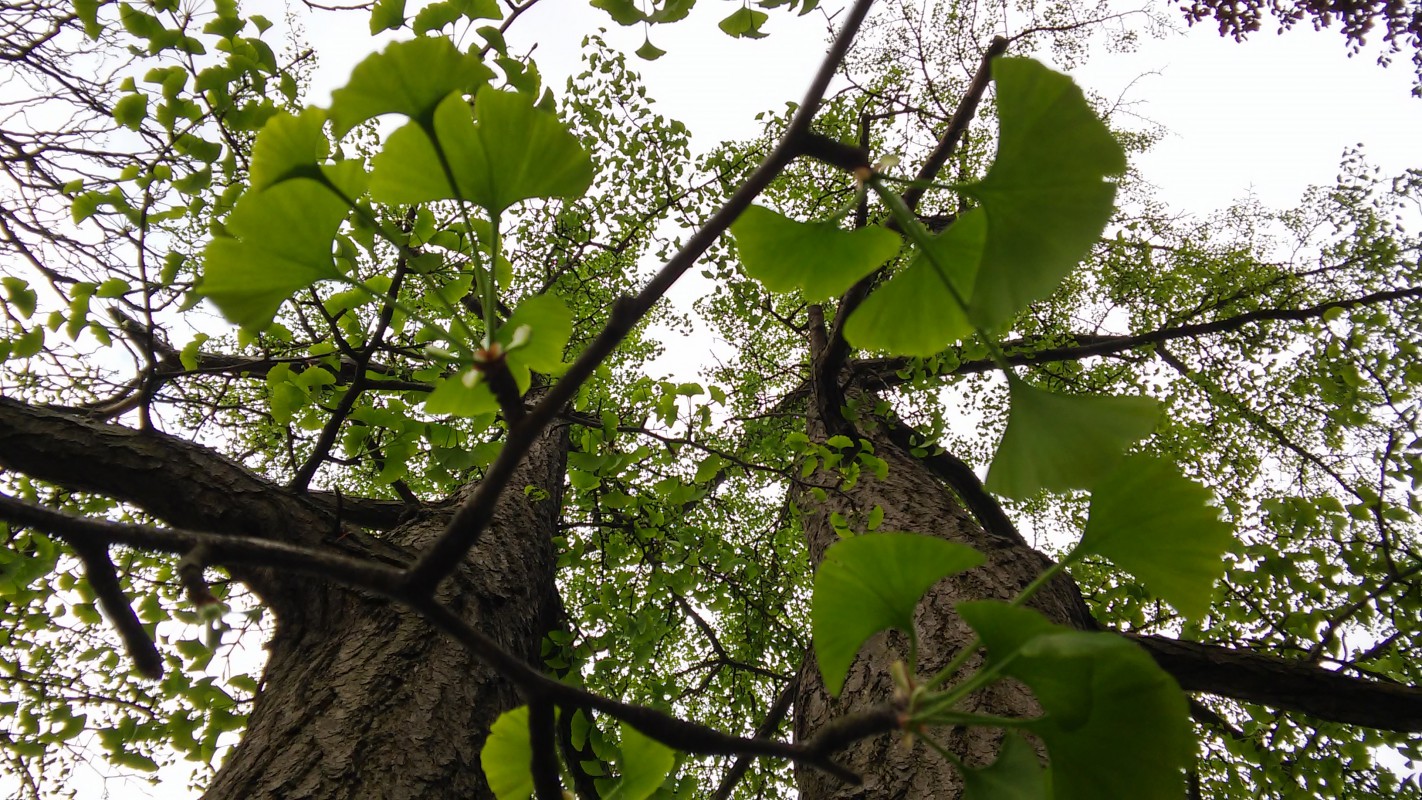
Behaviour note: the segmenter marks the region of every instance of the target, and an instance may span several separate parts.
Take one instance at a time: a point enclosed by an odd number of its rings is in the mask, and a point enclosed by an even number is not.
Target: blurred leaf
[[[800,288],[808,300],[816,301],[837,297],[897,253],[901,243],[899,236],[881,227],[873,226],[847,231],[832,223],[818,222],[801,223],[759,206],[749,206],[730,227],[739,257],[747,273],[773,291],[786,292]]]

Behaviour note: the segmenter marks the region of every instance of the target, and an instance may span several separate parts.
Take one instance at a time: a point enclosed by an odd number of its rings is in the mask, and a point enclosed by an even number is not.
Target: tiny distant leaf
[[[404,24],[406,0],[376,0],[371,10],[369,25],[370,33],[374,35],[386,30],[394,30],[399,28]]]
[[[971,333],[973,329],[965,311],[949,291],[937,267],[920,251],[908,265],[870,295],[850,317],[845,328],[846,339],[857,348],[887,351],[898,355],[927,356],[937,353]],[[970,298],[986,231],[985,218],[980,209],[972,209],[933,241],[933,254],[962,299]]]
[[[534,371],[548,373],[558,372],[563,363],[563,351],[572,333],[574,315],[557,295],[546,293],[526,298],[499,330],[496,338],[507,347],[519,329],[525,325],[530,326],[529,339],[521,346],[508,352],[510,362],[521,364]]]
[[[638,57],[648,61],[654,61],[666,54],[666,51],[659,48],[651,43],[649,37],[644,39],[644,44],[634,52]]]
[[[991,327],[1007,320],[1031,302],[1050,295],[1065,276],[1087,255],[1111,214],[1116,186],[1103,178],[1123,173],[1126,166],[1125,155],[1072,80],[1029,59],[999,58],[992,63],[1001,125],[997,156],[984,179],[962,190],[980,201],[988,219],[986,244],[972,302],[972,316],[981,326]]]
[[[469,94],[486,84],[493,74],[476,55],[461,53],[446,37],[419,37],[412,40],[392,43],[384,51],[371,55],[355,67],[346,86],[333,92],[329,115],[335,136],[339,139],[356,126],[372,118],[389,113],[403,114],[413,119],[424,119],[452,92]]]
[[[396,131],[373,161],[371,192],[379,200],[394,203],[413,203],[439,199],[466,198],[497,214],[517,202],[536,197],[579,197],[590,187],[594,175],[591,159],[557,116],[534,107],[530,99],[518,93],[489,90],[478,93],[473,114],[461,96],[453,93],[435,110],[433,127],[442,146],[447,164],[459,187],[457,194],[448,182],[444,166],[426,132],[414,122]]]
[[[928,536],[908,533],[879,533],[856,536],[837,542],[828,549],[815,576],[811,614],[815,652],[828,691],[837,696],[857,652],[866,639],[885,628],[911,630],[913,611],[923,593],[944,577],[976,567],[983,562],[983,556],[971,547]]]
[[[1014,378],[1009,380],[1011,405],[1006,429],[986,479],[986,488],[1005,497],[1026,498],[1040,490],[1059,491],[1092,488],[1119,463],[1129,445],[1153,432],[1158,414],[1158,403],[1146,397],[1109,397],[1064,395],[1038,390]]]
[[[252,190],[261,190],[290,177],[301,176],[310,177],[316,166],[326,158],[330,146],[323,131],[325,112],[317,108],[307,108],[297,117],[283,112],[269,120],[260,132],[252,149],[250,172]]]
[[[1036,751],[1019,733],[1009,731],[1005,737],[997,760],[987,767],[979,769],[968,769],[963,772],[964,785],[963,800],[1049,800],[1047,772],[1041,765]]]
[[[644,735],[624,721],[621,725],[621,757],[617,760],[622,780],[605,796],[605,800],[644,800],[652,795],[662,784],[675,763],[675,751],[659,742]]]
[[[759,206],[749,206],[730,228],[741,261],[747,273],[773,291],[786,292],[801,288],[807,300],[816,301],[838,296],[893,256],[900,248],[900,237],[881,227],[873,226],[847,231],[832,223],[818,222],[801,223]]]
[[[1232,527],[1221,519],[1219,509],[1210,504],[1212,496],[1209,490],[1180,475],[1175,465],[1146,455],[1130,456],[1092,492],[1090,514],[1082,539],[1072,553],[1072,559],[1089,554],[1103,555],[1192,619],[1199,619],[1208,611],[1214,583],[1226,569],[1222,557],[1233,539]]]
[[[768,20],[768,16],[765,12],[756,11],[747,7],[743,7],[717,23],[719,28],[725,33],[735,38],[764,38],[767,34],[761,32],[760,27]]]
[[[521,706],[500,715],[490,728],[490,732],[480,755],[481,764],[490,788],[498,800],[526,800],[533,795],[534,788],[532,773],[532,747],[529,734],[529,711],[527,706]]]
[[[1191,752],[1186,699],[1173,679],[1142,649],[1116,634],[1079,632],[1051,623],[1035,611],[996,601],[972,601],[958,604],[958,613],[980,634],[988,650],[989,662],[1002,665],[1003,673],[1025,683],[1037,698],[1045,714],[1026,726],[1045,743],[1050,757],[1051,797],[1074,800],[1098,800],[1105,797],[1184,798],[1183,768]]]

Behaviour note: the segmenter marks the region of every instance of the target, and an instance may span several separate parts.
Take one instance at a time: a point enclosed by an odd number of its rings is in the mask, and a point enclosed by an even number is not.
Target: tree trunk
[[[955,604],[968,599],[1010,599],[1052,562],[1022,542],[988,533],[968,515],[951,491],[916,458],[894,444],[866,410],[851,423],[846,421],[834,386],[812,391],[809,415],[809,436],[820,443],[837,432],[870,442],[875,456],[888,462],[887,477],[879,481],[866,469],[852,486],[844,487],[837,472],[818,471],[807,482],[825,490],[826,500],[816,503],[805,486],[796,492],[812,565],[818,566],[827,548],[839,538],[829,519],[835,511],[857,526],[878,505],[885,515],[877,531],[902,531],[931,535],[974,547],[988,557],[985,566],[944,580],[930,590],[916,612],[919,675],[932,676],[975,636],[955,612]],[[949,800],[961,796],[962,784],[954,768],[920,741],[906,748],[899,734],[864,739],[839,754],[837,760],[863,777],[864,786],[851,787],[822,772],[801,767],[796,776],[802,800],[826,800],[833,798]],[[802,675],[795,710],[795,736],[802,742],[831,720],[891,701],[893,690],[888,665],[908,655],[906,636],[881,633],[868,641],[851,668],[839,698],[832,698],[825,689],[817,665],[808,664]],[[1074,584],[1063,577],[1043,588],[1029,604],[1057,623],[1091,628],[1090,614]],[[1034,699],[1022,685],[1003,681],[970,696],[960,710],[1002,716],[1023,716],[1039,713]],[[933,729],[933,738],[973,766],[993,762],[1001,739],[1000,731],[978,728]],[[868,410],[878,400],[873,394],[853,387],[847,390],[855,406]]]
[[[434,630],[417,615],[384,600],[330,586],[313,584],[291,588],[298,595],[279,605],[296,611],[279,615],[261,688],[244,736],[204,796],[208,800],[334,800],[364,798],[391,800],[491,798],[478,757],[490,726],[499,714],[524,702],[512,685],[454,641]],[[538,664],[540,644],[559,607],[553,581],[556,562],[552,542],[560,507],[567,446],[566,429],[560,426],[540,439],[498,503],[493,521],[461,569],[443,585],[440,598],[512,653]],[[414,553],[442,532],[455,508],[452,503],[391,531],[386,538]],[[526,495],[529,484],[544,491]]]

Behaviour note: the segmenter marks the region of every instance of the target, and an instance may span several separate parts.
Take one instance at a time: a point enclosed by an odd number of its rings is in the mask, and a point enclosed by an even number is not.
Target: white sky
[[[1178,210],[1204,215],[1252,193],[1268,206],[1286,207],[1296,202],[1307,185],[1332,182],[1344,148],[1361,143],[1369,159],[1387,174],[1422,165],[1422,101],[1409,96],[1413,73],[1406,53],[1386,72],[1375,65],[1373,53],[1348,59],[1338,31],[1313,32],[1305,25],[1278,38],[1268,29],[1242,45],[1219,37],[1208,23],[1166,40],[1146,40],[1137,54],[1098,56],[1072,75],[1091,92],[1136,103],[1131,111],[1164,125],[1171,134],[1137,162],[1146,178],[1160,188],[1160,197]],[[698,152],[726,139],[748,137],[759,131],[754,114],[800,99],[826,45],[826,25],[820,12],[803,17],[772,11],[765,40],[731,40],[714,27],[735,5],[703,0],[685,22],[653,30],[654,43],[668,52],[661,60],[637,66],[662,114],[686,122]],[[543,0],[513,26],[507,40],[517,53],[538,42],[535,56],[548,84],[560,93],[567,77],[579,69],[581,37],[604,26],[608,41],[630,53],[642,43],[641,27],[621,28],[583,0]],[[306,22],[306,35],[320,57],[310,102],[326,104],[330,90],[344,83],[354,63],[392,37],[371,38],[362,14],[323,14]],[[184,788],[181,766],[173,780],[149,796],[174,798],[196,796]],[[111,797],[148,794],[146,785],[110,783]],[[96,775],[83,775],[81,796],[105,796]],[[685,359],[699,363],[705,342]],[[684,299],[697,293],[684,288],[677,295]]]

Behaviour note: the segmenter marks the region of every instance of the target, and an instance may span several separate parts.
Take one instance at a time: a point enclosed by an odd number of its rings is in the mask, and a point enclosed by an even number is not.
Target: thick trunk
[[[311,586],[299,602],[283,604],[302,610],[279,617],[260,693],[241,744],[233,751],[204,797],[213,800],[380,798],[398,800],[491,798],[478,758],[490,726],[500,713],[523,703],[512,685],[456,643],[440,634],[414,614],[380,599],[328,586]],[[497,504],[494,520],[462,568],[440,591],[443,599],[509,651],[537,664],[541,641],[556,612],[552,539],[559,510],[567,442],[564,429],[544,435]],[[453,511],[452,507],[422,517],[389,533],[391,540],[415,552],[440,533]],[[532,499],[522,490],[530,484],[548,492],[544,499]]]
[[[809,419],[810,437],[822,442],[835,432],[851,433],[871,441],[875,455],[888,463],[888,474],[882,482],[866,471],[851,487],[842,487],[837,475],[821,471],[810,478],[827,492],[824,502],[814,502],[806,491],[797,492],[812,564],[818,565],[826,549],[839,538],[829,521],[834,511],[852,521],[865,519],[876,505],[885,512],[879,531],[903,531],[932,535],[971,546],[987,555],[985,566],[940,582],[921,603],[915,619],[920,675],[932,675],[975,637],[953,608],[967,599],[1011,598],[1051,563],[1047,557],[1020,542],[985,532],[965,511],[953,494],[918,460],[895,445],[866,413],[848,429],[842,415],[830,416],[825,410],[836,405],[814,393]],[[864,777],[863,787],[848,786],[826,774],[805,767],[796,773],[802,800],[836,798],[949,800],[961,796],[962,784],[951,765],[920,742],[906,748],[897,734],[861,740],[836,759]],[[795,729],[798,740],[806,740],[828,721],[890,701],[893,689],[889,673],[889,663],[907,656],[905,636],[880,634],[869,641],[852,667],[839,699],[828,696],[816,666],[806,666],[796,703]],[[1036,703],[1023,686],[1001,682],[972,696],[961,710],[1001,716],[1035,715]],[[1090,615],[1073,584],[1059,579],[1043,589],[1031,604],[1054,621],[1079,627],[1090,627]],[[992,762],[1001,738],[992,730],[955,728],[932,731],[934,738],[973,766]],[[855,392],[859,407],[872,406],[873,395]]]

